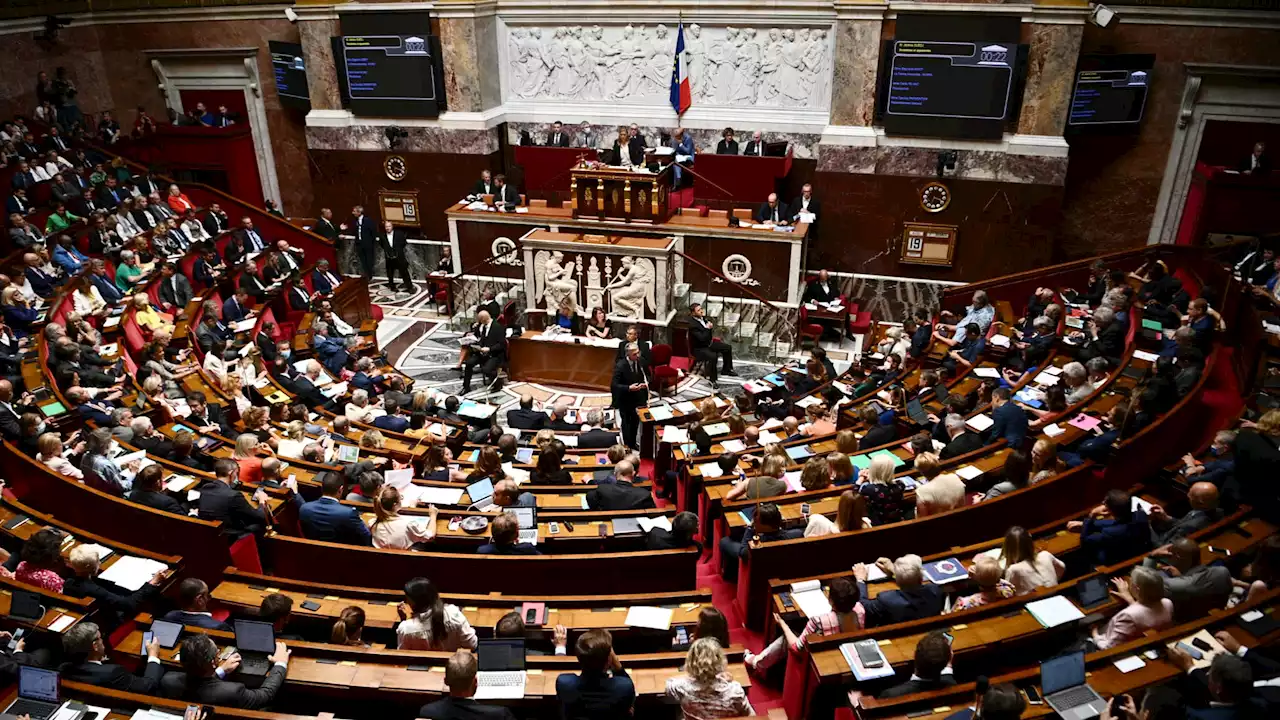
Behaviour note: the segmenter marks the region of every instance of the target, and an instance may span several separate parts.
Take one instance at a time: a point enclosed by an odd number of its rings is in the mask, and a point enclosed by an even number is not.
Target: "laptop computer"
[[[917,399],[913,399],[907,402],[906,410],[907,414],[911,421],[919,425],[926,425],[930,424],[928,412],[923,409],[921,402]]]
[[[471,509],[481,509],[488,506],[491,502],[494,488],[492,480],[487,477],[467,485],[467,494],[471,501]]]
[[[525,639],[505,639],[482,639],[478,641],[478,657],[477,690],[474,696],[475,700],[508,699],[519,699],[524,697],[527,676],[525,665]]]
[[[246,675],[257,676],[265,676],[270,669],[272,663],[268,659],[275,650],[275,641],[273,624],[267,622],[243,620],[234,620],[235,641],[242,660],[238,672]]]
[[[950,395],[951,394],[948,387],[944,383],[939,383],[933,387],[933,391],[938,402],[945,402]]]
[[[513,513],[519,522],[519,529],[518,542],[522,543],[537,544],[538,539],[536,515],[536,508],[528,507],[512,507],[504,511]]]
[[[25,714],[30,716],[33,720],[46,720],[54,715],[61,704],[59,693],[59,672],[27,666],[19,666],[18,698],[4,710],[4,715],[15,718]]]
[[[1107,706],[1107,702],[1086,683],[1085,654],[1081,651],[1053,658],[1040,664],[1040,668],[1042,693],[1047,704],[1064,720],[1086,720],[1100,715]]]

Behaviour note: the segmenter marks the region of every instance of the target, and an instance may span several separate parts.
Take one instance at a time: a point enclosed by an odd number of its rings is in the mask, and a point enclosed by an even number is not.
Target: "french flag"
[[[685,41],[683,31],[683,24],[681,20],[678,28],[670,90],[670,102],[677,115],[681,115],[691,107],[691,88],[689,79],[687,75],[687,66],[683,59],[683,55],[685,51]]]

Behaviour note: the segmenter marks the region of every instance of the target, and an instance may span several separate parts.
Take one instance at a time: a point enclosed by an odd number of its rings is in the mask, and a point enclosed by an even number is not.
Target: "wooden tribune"
[[[611,167],[580,167],[571,170],[571,192],[574,217],[595,217],[601,219],[659,224],[666,222],[670,215],[668,203],[670,176],[668,172],[650,173]]]
[[[369,292],[369,278],[347,278],[337,286],[330,301],[336,314],[347,323],[358,328],[363,322],[373,319],[372,308],[372,303]]]
[[[508,344],[510,376],[513,380],[561,385],[599,391],[609,391],[617,358],[617,349],[593,345],[535,340],[541,333],[526,331],[522,336],[511,338]]]

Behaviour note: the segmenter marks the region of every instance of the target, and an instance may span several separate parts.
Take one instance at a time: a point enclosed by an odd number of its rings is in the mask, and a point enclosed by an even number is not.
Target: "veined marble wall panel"
[[[563,103],[597,107],[601,114],[612,114],[621,106],[670,108],[668,98],[676,36],[676,24],[559,25],[502,23],[498,22],[502,96],[508,110]],[[830,106],[833,47],[830,24],[772,24],[713,27],[694,23],[685,26],[685,58],[693,96],[693,108],[806,112],[825,118]]]

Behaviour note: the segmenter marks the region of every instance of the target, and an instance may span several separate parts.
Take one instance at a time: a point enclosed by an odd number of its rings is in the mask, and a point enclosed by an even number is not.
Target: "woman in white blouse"
[[[73,308],[75,312],[83,317],[94,315],[105,312],[107,305],[96,286],[87,279],[82,279],[77,282],[77,287],[73,295]]]
[[[205,359],[202,367],[208,373],[217,381],[221,383],[228,374],[227,370],[228,366],[227,362],[222,358],[226,350],[226,343],[219,340],[215,340],[212,345],[210,351],[205,354]],[[238,373],[232,373],[231,374],[238,375]]]
[[[384,485],[380,490],[374,503],[376,518],[371,526],[372,539],[374,547],[405,550],[412,549],[415,544],[429,542],[434,539],[438,510],[430,505],[428,517],[409,517],[398,515],[401,508],[401,495],[395,487]]]
[[[1065,564],[1046,550],[1037,550],[1031,534],[1023,527],[1013,526],[1007,532],[997,559],[1003,568],[1005,579],[1014,585],[1015,591],[1018,595],[1028,594],[1042,587],[1053,587],[1057,585],[1065,573]]]
[[[40,435],[37,440],[37,460],[61,475],[79,480],[83,480],[83,474],[77,467],[63,456],[63,445],[58,433],[47,432]],[[73,454],[82,453],[85,448],[85,442],[80,442],[72,450]]]
[[[244,394],[242,388],[242,383],[239,375],[233,374],[224,376],[221,380],[221,387],[224,393],[235,401],[238,413],[242,416],[252,405],[251,401]]]
[[[477,635],[457,605],[443,603],[436,587],[428,578],[418,577],[407,582],[405,586],[406,600],[396,608],[401,621],[396,627],[398,650],[424,650],[452,652],[464,647],[474,652],[478,644]]]

